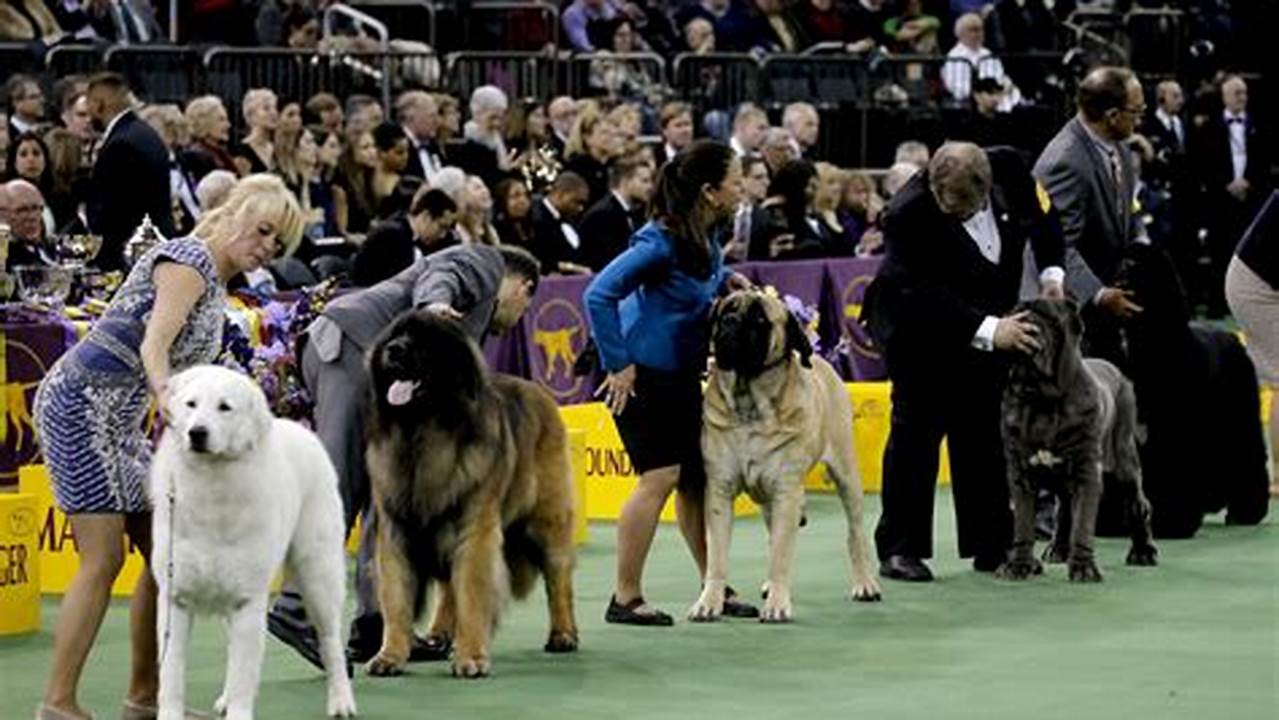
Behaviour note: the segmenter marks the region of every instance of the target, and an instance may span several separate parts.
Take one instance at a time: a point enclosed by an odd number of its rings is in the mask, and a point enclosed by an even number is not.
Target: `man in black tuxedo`
[[[403,128],[410,142],[410,149],[408,163],[404,171],[405,175],[421,178],[429,184],[444,166],[443,156],[436,141],[436,134],[439,123],[438,107],[433,97],[428,93],[418,90],[412,90],[403,93],[397,98],[395,106],[397,119]]]
[[[583,240],[574,223],[581,214],[589,198],[590,188],[585,179],[571,171],[564,171],[559,174],[543,199],[532,208],[533,241],[530,249],[541,263],[543,275],[588,273],[591,269],[583,264]]]
[[[1199,223],[1193,219],[1203,210],[1198,205],[1199,194],[1192,177],[1188,153],[1190,129],[1183,114],[1184,92],[1177,80],[1163,80],[1156,87],[1156,108],[1141,130],[1153,148],[1153,157],[1142,165],[1139,180],[1149,186],[1144,200],[1140,189],[1138,200],[1145,214],[1153,212],[1148,199],[1166,197],[1167,231],[1164,235],[1166,249],[1174,261],[1179,276],[1188,293],[1195,297],[1204,295],[1199,261],[1202,251],[1197,231]]]
[[[652,166],[639,158],[626,158],[615,162],[611,167],[610,192],[588,210],[581,221],[579,234],[582,240],[581,259],[593,272],[598,272],[628,247],[630,237],[643,222],[642,218],[654,188]]]
[[[124,269],[124,246],[147,214],[164,238],[175,236],[171,199],[169,153],[157,133],[131,110],[129,88],[121,74],[103,73],[90,78],[87,94],[90,114],[102,140],[91,175],[86,208],[89,225],[93,232],[102,235],[103,243],[96,264],[104,270]]]
[[[1222,112],[1208,121],[1201,131],[1194,153],[1197,177],[1203,185],[1207,212],[1200,216],[1205,218],[1208,231],[1207,249],[1212,262],[1207,284],[1210,291],[1208,302],[1210,314],[1222,317],[1226,312],[1223,290],[1226,267],[1244,231],[1269,196],[1272,185],[1270,148],[1265,134],[1258,126],[1252,113],[1248,112],[1248,86],[1239,76],[1229,76],[1221,85]]]
[[[893,385],[891,431],[884,457],[883,510],[875,536],[883,577],[911,581],[931,581],[932,573],[922,560],[932,556],[933,505],[941,439],[948,438],[960,557],[972,557],[975,570],[992,573],[1003,561],[1011,540],[1012,521],[1000,431],[1000,402],[1006,372],[1002,353],[1035,351],[1037,328],[1021,314],[1010,314],[1018,298],[1023,268],[1023,249],[1029,245],[1043,269],[1040,280],[1044,297],[1063,298],[1063,242],[1050,206],[1039,199],[1034,182],[1015,149],[995,148],[985,151],[971,143],[954,142],[942,145],[925,170],[914,175],[892,200],[881,220],[886,248],[885,259],[865,298],[864,316],[884,355]]]
[[[353,260],[351,282],[358,287],[369,287],[393,276],[413,264],[418,258],[454,244],[452,234],[457,218],[457,204],[444,191],[423,186],[417,193],[406,213],[399,213],[375,225]]]

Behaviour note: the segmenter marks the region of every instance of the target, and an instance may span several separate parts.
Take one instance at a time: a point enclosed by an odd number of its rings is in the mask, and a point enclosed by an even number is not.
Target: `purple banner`
[[[522,321],[522,338],[524,350],[525,376],[546,388],[561,405],[589,402],[601,379],[594,376],[579,377],[574,374],[573,367],[589,340],[589,329],[582,296],[590,280],[587,276],[556,276],[543,279]]]
[[[31,411],[36,388],[50,367],[75,342],[74,332],[65,323],[45,317],[20,317],[6,308],[0,329],[4,359],[0,405],[3,409],[4,430],[0,435],[0,487],[16,485],[18,470],[22,465],[38,462],[39,452]]]
[[[836,368],[845,379],[854,381],[881,380],[888,376],[880,353],[859,321],[863,299],[866,288],[877,272],[880,262],[877,258],[851,258],[826,261],[825,266],[827,277],[827,296],[823,306],[823,316],[837,319],[838,332],[833,340],[844,343],[848,351],[839,355],[843,367]]]

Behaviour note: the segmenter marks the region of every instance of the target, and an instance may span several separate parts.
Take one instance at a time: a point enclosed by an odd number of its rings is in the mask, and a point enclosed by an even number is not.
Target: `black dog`
[[[1103,578],[1094,561],[1093,536],[1103,485],[1102,469],[1114,473],[1125,496],[1133,542],[1126,561],[1130,565],[1156,565],[1157,550],[1151,542],[1150,509],[1141,489],[1141,472],[1136,439],[1137,408],[1133,387],[1109,361],[1082,358],[1079,347],[1083,329],[1075,304],[1068,301],[1034,300],[1019,306],[1039,329],[1040,351],[1013,364],[1003,398],[1002,432],[1005,443],[1006,465],[1015,518],[1013,551],[1009,560],[997,570],[997,577],[1021,580],[1043,571],[1033,554],[1036,490],[1042,483],[1060,495],[1056,536],[1044,557],[1050,561],[1068,561],[1070,581],[1097,582]]]
[[[1227,523],[1256,525],[1267,515],[1269,479],[1256,371],[1237,336],[1209,325],[1191,322],[1185,295],[1171,260],[1161,248],[1136,244],[1121,264],[1117,284],[1133,291],[1145,311],[1124,329],[1129,361],[1127,371],[1135,387],[1146,439],[1141,449],[1146,491],[1153,507],[1155,537],[1168,538],[1192,537],[1201,525],[1204,514],[1228,510]],[[1097,532],[1104,535],[1123,535],[1122,507],[1104,500]]]

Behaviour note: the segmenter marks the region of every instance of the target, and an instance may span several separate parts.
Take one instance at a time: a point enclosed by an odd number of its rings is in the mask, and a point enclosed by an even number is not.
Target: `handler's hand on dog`
[[[439,315],[446,318],[459,321],[463,319],[463,315],[448,304],[441,302],[436,302],[425,306],[424,309],[428,312]]]
[[[1123,318],[1130,318],[1142,312],[1143,308],[1134,302],[1135,294],[1131,291],[1118,288],[1108,287],[1100,291],[1097,302],[1100,307],[1116,317]]]
[[[1040,344],[1036,338],[1039,332],[1039,328],[1027,319],[1030,313],[1026,310],[1013,315],[998,319],[993,338],[993,346],[999,350],[1022,352],[1029,355],[1040,349]]]
[[[726,281],[726,286],[729,291],[745,290],[753,288],[754,286],[750,279],[738,272],[733,272],[728,277]]]
[[[594,395],[604,394],[604,401],[612,414],[619,415],[623,412],[628,400],[635,395],[634,386],[636,375],[636,368],[633,364],[615,373],[609,373]]]

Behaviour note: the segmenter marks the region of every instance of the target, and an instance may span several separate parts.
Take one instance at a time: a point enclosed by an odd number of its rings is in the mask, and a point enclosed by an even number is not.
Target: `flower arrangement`
[[[280,299],[251,291],[236,292],[228,312],[225,326],[221,364],[245,373],[254,379],[265,393],[272,411],[277,416],[291,419],[310,426],[313,412],[313,401],[303,382],[297,350],[296,339],[323,310],[335,289],[334,283],[326,282],[304,290],[294,299]]]

